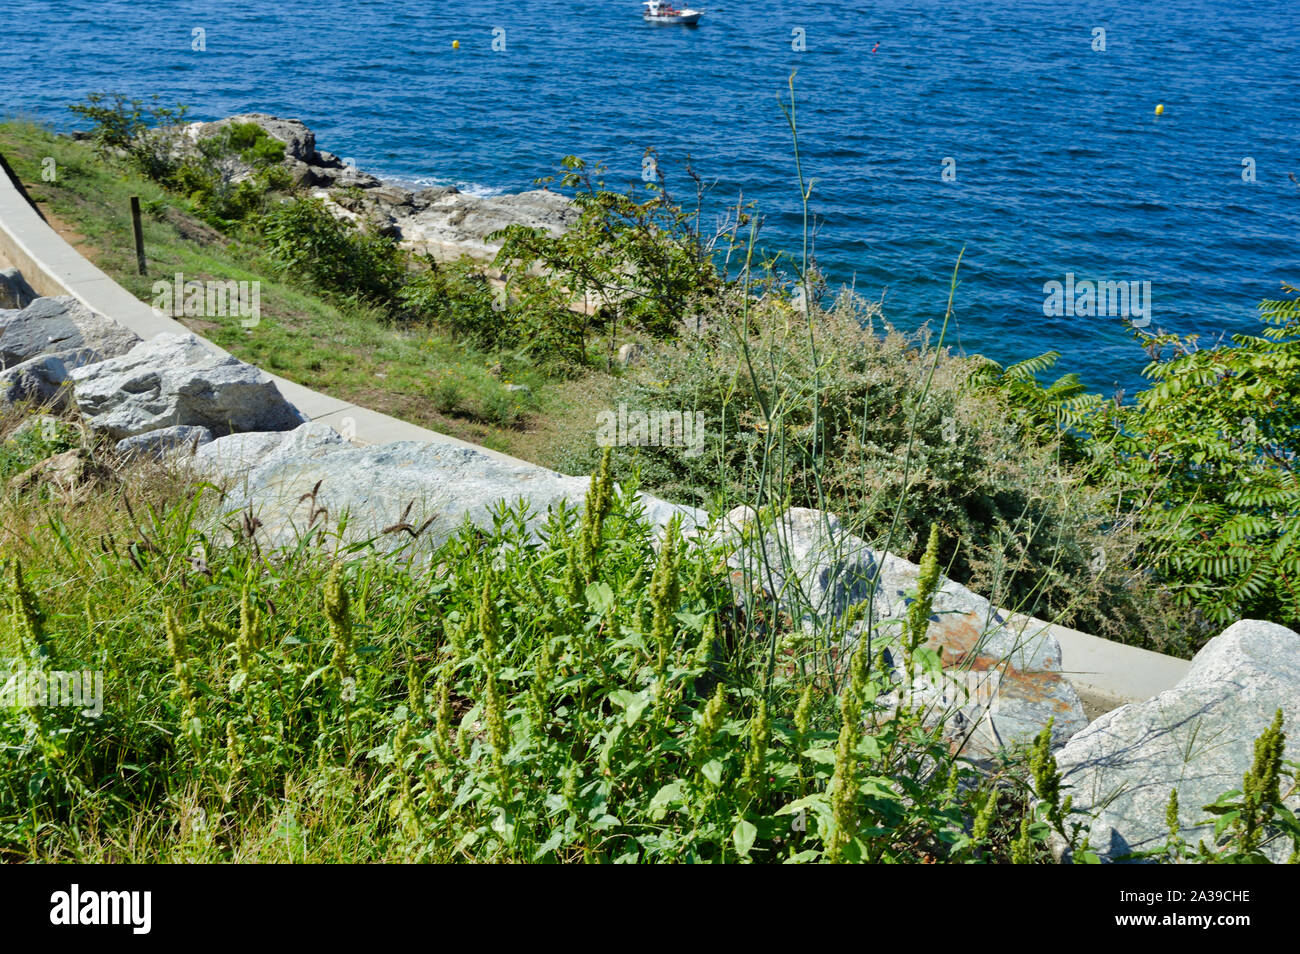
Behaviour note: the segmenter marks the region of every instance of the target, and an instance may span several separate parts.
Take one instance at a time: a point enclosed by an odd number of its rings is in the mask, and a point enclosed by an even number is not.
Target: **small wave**
[[[440,177],[420,176],[380,176],[385,182],[415,191],[427,188],[443,188],[452,185],[462,193],[485,198],[505,194],[512,191],[506,188],[491,186],[477,183]]]

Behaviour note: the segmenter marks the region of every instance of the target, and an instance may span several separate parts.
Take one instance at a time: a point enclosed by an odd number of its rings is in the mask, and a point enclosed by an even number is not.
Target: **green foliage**
[[[269,208],[269,198],[272,193],[288,191],[290,184],[289,172],[283,168],[284,145],[255,123],[231,123],[221,128],[219,132],[196,142],[195,154],[186,159],[173,174],[174,186],[186,195],[209,222],[219,228],[228,228]]]
[[[1100,395],[1088,392],[1076,373],[1067,373],[1045,387],[1038,380],[1037,376],[1055,365],[1060,357],[1059,352],[1052,351],[1014,364],[1005,368],[984,356],[977,356],[978,363],[971,375],[970,384],[977,388],[990,388],[1004,393],[1013,412],[1025,431],[1051,442],[1058,442],[1063,454],[1075,462],[1083,457],[1080,438],[1074,429],[1083,426],[1102,401]]]
[[[1144,372],[1154,383],[1129,406],[1110,408],[1093,429],[1092,447],[1096,457],[1114,469],[1114,479],[1132,486],[1127,497],[1150,540],[1149,561],[1182,602],[1195,607],[1217,626],[1245,617],[1266,619],[1295,627],[1300,620],[1300,490],[1296,462],[1300,446],[1300,293],[1288,288],[1291,298],[1261,304],[1262,335],[1234,335],[1233,345],[1197,350],[1194,340],[1164,335],[1142,337],[1154,359]]]
[[[646,184],[644,196],[606,188],[601,166],[590,172],[582,160],[570,155],[563,162],[562,186],[570,190],[579,212],[577,221],[558,236],[519,225],[508,227],[499,234],[506,240],[495,262],[512,281],[523,281],[539,269],[554,294],[595,304],[614,323],[662,337],[676,334],[690,313],[704,306],[721,288],[721,279],[711,259],[712,247],[698,234],[698,216],[683,210],[668,191],[655,163],[656,179]]]
[[[1217,864],[1269,864],[1272,860],[1265,848],[1290,842],[1289,864],[1300,864],[1300,818],[1284,803],[1300,791],[1300,764],[1283,762],[1286,736],[1283,731],[1284,713],[1279,708],[1272,723],[1255,741],[1252,765],[1244,775],[1241,789],[1226,792],[1204,809],[1213,818],[1213,835],[1209,844],[1202,840],[1192,849],[1182,837],[1177,789],[1171,791],[1167,814],[1169,837],[1163,849],[1149,853],[1146,857],[1164,861],[1194,861]],[[1290,779],[1286,792],[1282,790],[1282,779]]]
[[[488,348],[496,348],[509,345],[510,325],[507,310],[500,305],[500,299],[485,276],[466,259],[446,266],[426,257],[398,293],[400,302],[412,319],[437,324],[456,336]]]
[[[12,434],[0,444],[0,479],[8,478],[28,469],[46,458],[78,446],[78,436],[75,428],[67,422],[49,416],[39,420],[32,418],[32,424]]]
[[[693,457],[678,446],[639,446],[634,459],[646,485],[663,497],[719,511],[755,500],[831,511],[862,538],[909,559],[920,560],[932,525],[941,531],[939,561],[948,576],[1007,606],[1106,636],[1164,646],[1183,618],[1156,599],[1143,576],[1131,574],[1126,556],[1136,544],[1124,528],[1109,528],[1114,491],[1083,485],[1083,474],[1048,441],[1026,442],[1009,399],[970,380],[980,364],[953,356],[920,336],[905,336],[881,321],[878,307],[845,294],[823,309],[816,293],[806,311],[777,283],[756,288],[749,303],[733,288],[698,333],[653,348],[620,379],[609,406],[627,405],[628,414],[669,410],[704,415],[704,453]],[[588,430],[558,463],[572,472],[595,462]]]
[[[893,686],[861,653],[843,690],[801,666],[783,667],[769,678],[764,647],[737,612],[716,552],[672,523],[659,539],[639,519],[634,486],[616,487],[608,463],[595,476],[583,513],[554,512],[536,537],[519,510],[500,509],[490,533],[467,526],[418,564],[312,541],[272,557],[246,542],[219,543],[201,518],[202,498],[154,509],[93,547],[57,516],[22,542],[24,565],[6,543],[7,612],[0,648],[36,668],[104,672],[105,699],[98,719],[58,705],[0,708],[0,853],[13,860],[144,850],[165,857],[216,860],[279,854],[286,807],[313,790],[318,819],[307,831],[296,821],[292,859],[317,857],[349,832],[352,859],[552,861],[990,861],[1000,857],[988,790],[968,766],[953,759],[938,725],[884,701]],[[979,813],[984,840],[971,836],[968,821]]]
[[[123,94],[89,93],[84,104],[71,104],[68,109],[91,123],[90,137],[102,153],[124,155],[131,164],[148,178],[161,183],[170,182],[179,164],[177,128],[188,112],[185,106],[167,107],[159,105],[158,97],[154,96],[150,104],[128,98]]]
[[[1050,388],[1041,388],[1027,374],[1047,366],[1054,357],[1047,354],[1024,373],[984,374],[981,381],[1001,387],[1026,413],[1022,425],[1038,440],[1053,440],[1066,427],[1065,446],[1088,466],[1079,472],[1093,485],[1117,495],[1112,528],[1130,527],[1140,542],[1133,559],[1136,569],[1149,568],[1179,606],[1196,612],[1209,626],[1220,627],[1241,618],[1260,618],[1295,627],[1300,621],[1300,484],[1296,465],[1300,439],[1300,292],[1286,285],[1289,298],[1261,303],[1262,334],[1233,336],[1232,344],[1198,349],[1195,336],[1137,333],[1151,360],[1143,374],[1153,382],[1129,403],[1103,402],[1095,395],[1081,395],[1068,375]]]
[[[293,280],[345,298],[353,298],[393,307],[406,274],[404,255],[392,238],[361,231],[330,213],[320,199],[306,198],[280,203],[264,216],[262,226],[267,256],[281,273]]]

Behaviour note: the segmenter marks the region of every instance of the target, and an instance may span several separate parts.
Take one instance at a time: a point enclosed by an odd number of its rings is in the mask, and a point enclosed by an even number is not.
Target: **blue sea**
[[[644,24],[638,0],[348,0],[176,0],[7,0],[0,49],[0,113],[38,118],[63,128],[76,124],[66,107],[93,91],[117,90],[187,104],[197,119],[257,110],[303,119],[317,132],[319,145],[385,177],[491,192],[526,190],[570,153],[604,164],[614,185],[638,181],[645,148],[655,147],[671,187],[686,196],[685,158],[712,184],[706,220],[742,194],[764,213],[763,245],[797,254],[803,233],[790,132],[779,105],[794,71],[803,168],[812,185],[816,261],[831,281],[883,300],[886,317],[904,329],[942,318],[954,263],[965,248],[949,343],[1008,363],[1052,348],[1063,353],[1061,365],[1104,391],[1137,386],[1145,359],[1118,316],[1044,316],[1045,283],[1067,279],[1151,282],[1151,326],[1212,339],[1257,328],[1256,305],[1300,274],[1300,140],[1300,10],[1290,3],[1183,0],[1154,4],[1057,0],[970,0],[966,2],[701,0],[707,12],[698,28]]]

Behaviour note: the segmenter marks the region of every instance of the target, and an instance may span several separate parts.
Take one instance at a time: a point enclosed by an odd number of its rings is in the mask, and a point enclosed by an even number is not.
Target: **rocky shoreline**
[[[285,145],[284,164],[296,186],[323,200],[332,212],[369,230],[392,237],[417,253],[427,254],[439,261],[453,261],[465,256],[480,262],[489,262],[501,246],[487,236],[514,223],[542,229],[556,236],[576,221],[577,212],[568,198],[546,189],[491,196],[471,195],[451,186],[411,190],[364,172],[332,153],[317,149],[315,133],[300,120],[248,112],[216,121],[193,123],[183,129],[192,143],[211,136],[233,123],[253,123]],[[236,171],[236,178],[251,173],[251,168]]]

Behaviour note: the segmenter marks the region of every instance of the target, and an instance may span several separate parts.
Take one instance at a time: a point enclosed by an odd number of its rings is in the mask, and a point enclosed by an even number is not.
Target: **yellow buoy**
[[[1164,108],[1164,104],[1158,104],[1155,108],[1155,115],[1159,116],[1163,114]]]
[[[452,47],[453,45],[453,49],[458,49],[459,47],[459,41],[457,40],[453,40]]]

